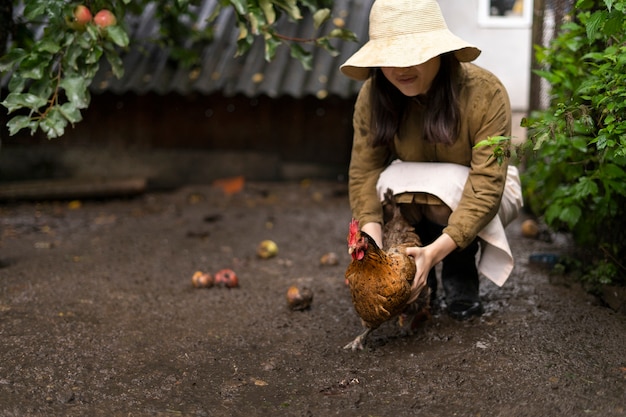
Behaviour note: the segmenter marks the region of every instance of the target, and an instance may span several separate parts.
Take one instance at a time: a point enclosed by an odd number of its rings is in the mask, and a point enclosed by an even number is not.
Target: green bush
[[[527,204],[534,213],[542,216],[551,229],[571,232],[576,244],[581,250],[577,257],[584,281],[592,285],[624,284],[626,251],[624,245],[626,236],[626,0],[579,0],[557,36],[548,47],[536,47],[536,57],[542,68],[536,73],[546,79],[551,87],[550,105],[546,110],[533,112],[523,124],[528,127],[533,151],[527,158],[523,181]]]

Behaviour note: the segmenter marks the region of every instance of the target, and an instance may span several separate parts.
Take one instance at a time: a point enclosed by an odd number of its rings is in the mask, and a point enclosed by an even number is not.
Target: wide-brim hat
[[[460,62],[469,62],[475,60],[481,53],[480,49],[456,36],[449,30],[436,0],[376,0],[372,6],[369,19],[369,40],[340,67],[341,72],[347,76],[357,80],[364,80],[368,78],[371,67],[408,67],[421,64],[443,53],[453,52]]]

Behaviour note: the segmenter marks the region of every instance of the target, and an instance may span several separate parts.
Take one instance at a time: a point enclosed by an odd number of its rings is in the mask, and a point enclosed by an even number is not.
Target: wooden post
[[[541,78],[532,71],[539,68],[539,66],[535,54],[535,45],[543,45],[544,24],[545,12],[545,0],[534,0],[533,5],[532,33],[531,46],[531,68],[530,83],[529,112],[541,109],[541,97],[542,93],[541,86]]]

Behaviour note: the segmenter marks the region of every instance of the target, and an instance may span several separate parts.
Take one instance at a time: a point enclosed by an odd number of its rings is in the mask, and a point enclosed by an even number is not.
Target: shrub
[[[543,69],[535,72],[548,81],[551,87],[550,106],[545,110],[533,112],[523,123],[529,130],[533,153],[526,162],[526,169],[522,176],[528,206],[536,214],[543,215],[546,223],[553,229],[571,232],[577,246],[582,249],[578,257],[583,279],[593,286],[608,284],[624,284],[626,252],[624,246],[626,237],[626,0],[578,0],[566,23],[562,25],[559,34],[548,47],[536,47],[536,56]]]

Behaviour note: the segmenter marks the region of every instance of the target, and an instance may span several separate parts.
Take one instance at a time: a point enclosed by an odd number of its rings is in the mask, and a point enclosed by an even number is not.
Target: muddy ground
[[[468,322],[457,322],[439,313],[412,335],[403,335],[395,324],[387,324],[374,332],[363,351],[351,352],[342,349],[361,329],[342,276],[348,261],[345,238],[350,217],[345,183],[315,183],[247,184],[242,192],[229,196],[208,185],[188,186],[167,192],[149,192],[134,198],[76,202],[14,203],[0,205],[0,416],[548,416],[626,416],[626,317],[611,310],[570,282],[528,262],[531,253],[562,253],[568,242],[559,236],[552,242],[522,238],[517,221],[507,229],[518,265],[503,288],[481,280],[486,315]],[[190,282],[195,270],[215,271],[230,267],[238,273],[241,288],[193,289]],[[289,311],[284,294],[293,283],[314,290],[313,308],[306,311]],[[256,245],[265,238],[277,242],[280,255],[270,259],[256,258]],[[320,257],[329,251],[339,254],[338,266],[320,265]]]

